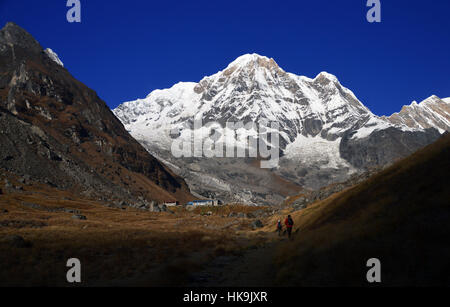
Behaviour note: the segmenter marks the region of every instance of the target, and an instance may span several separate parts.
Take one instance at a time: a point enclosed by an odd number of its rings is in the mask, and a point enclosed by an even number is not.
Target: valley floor
[[[38,286],[66,286],[66,259],[79,258],[82,265],[83,286],[367,286],[367,259],[376,258],[382,262],[383,286],[450,286],[450,197],[447,178],[450,168],[450,135],[446,135],[437,142],[375,174],[366,180],[315,202],[300,210],[289,206],[283,210],[243,206],[227,206],[208,208],[197,208],[193,211],[175,207],[172,212],[157,213],[130,208],[110,208],[108,203],[77,198],[69,193],[37,185],[27,185],[17,188],[20,183],[10,178],[9,187],[1,186],[0,205],[0,285]],[[290,213],[295,221],[292,241],[274,233],[277,220],[283,218]],[[247,218],[258,211],[267,213],[254,218]],[[257,217],[262,221],[262,227],[254,227]]]
[[[188,283],[193,279],[191,273],[198,271],[218,257],[239,257],[248,247],[266,241],[265,237],[252,230],[251,223],[254,219],[229,217],[230,213],[247,213],[265,208],[239,206],[231,206],[211,208],[198,208],[192,212],[179,208],[174,208],[169,212],[158,213],[130,208],[110,208],[107,203],[77,198],[69,193],[38,185],[21,187],[23,190],[9,192],[3,187],[0,197],[0,284],[4,286],[33,286],[68,285],[66,281],[66,261],[70,258],[79,258],[82,265],[83,285],[88,286],[116,285],[121,286],[176,286]],[[10,178],[12,189],[21,183]]]

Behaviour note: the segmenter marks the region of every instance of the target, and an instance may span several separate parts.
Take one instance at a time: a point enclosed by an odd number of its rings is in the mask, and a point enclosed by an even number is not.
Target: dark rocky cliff
[[[140,197],[149,200],[176,200],[185,201],[191,198],[188,187],[183,179],[174,174],[146,151],[139,143],[132,138],[108,107],[97,95],[94,91],[72,77],[70,73],[51,59],[36,40],[23,29],[13,23],[8,23],[0,32],[0,167],[19,175],[30,175],[35,179],[65,189],[74,189],[99,198],[126,199],[135,199]]]

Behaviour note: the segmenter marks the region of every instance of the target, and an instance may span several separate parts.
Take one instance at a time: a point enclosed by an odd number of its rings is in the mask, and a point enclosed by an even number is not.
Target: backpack
[[[291,226],[295,225],[294,224],[294,222],[292,218],[288,218],[288,224]]]

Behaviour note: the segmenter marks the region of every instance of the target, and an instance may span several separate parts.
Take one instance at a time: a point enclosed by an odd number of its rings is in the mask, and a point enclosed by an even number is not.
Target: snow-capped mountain
[[[394,124],[402,124],[412,128],[424,129],[427,128],[437,128],[441,133],[445,131],[450,131],[450,98],[441,99],[434,95],[419,103],[415,101],[410,105],[406,106],[405,105],[399,113],[395,113],[388,117],[384,117],[382,118]]]
[[[194,116],[202,117],[204,123],[214,121],[222,124],[229,121],[258,122],[264,119],[277,122],[281,125],[282,149],[288,144],[295,142],[297,137],[313,137],[319,134],[325,139],[334,140],[356,124],[362,125],[375,116],[358,100],[352,92],[341,85],[335,76],[323,72],[313,79],[288,73],[279,67],[274,60],[255,54],[247,54],[236,59],[223,70],[196,83],[178,83],[169,89],[152,91],[146,98],[124,103],[113,111],[131,132],[139,138],[158,143],[169,149],[168,137],[170,130],[176,127],[181,130],[191,129]]]
[[[51,59],[56,63],[61,66],[64,67],[64,65],[63,63],[58,56],[52,49],[48,48],[43,51],[51,58],[49,59]]]
[[[336,76],[321,71],[314,79],[285,72],[273,59],[255,54],[247,54],[238,58],[216,74],[203,78],[199,83],[189,82],[178,83],[169,89],[152,91],[146,98],[123,103],[113,111],[129,132],[150,151],[184,176],[196,192],[209,194],[208,186],[214,191],[221,188],[231,194],[238,194],[251,178],[268,176],[265,172],[256,174],[242,165],[236,169],[236,162],[224,164],[222,160],[212,159],[174,159],[170,153],[173,131],[177,131],[177,136],[190,141],[194,119],[202,118],[203,124],[213,122],[223,127],[229,122],[258,123],[272,121],[279,124],[280,136],[279,148],[282,157],[278,168],[270,172],[272,176],[293,182],[301,186],[314,188],[342,179],[366,166],[384,164],[434,140],[438,134],[425,131],[423,127],[411,126],[401,122],[396,123],[375,115],[359,101],[352,91],[341,85]],[[260,136],[256,130],[241,129],[238,136],[225,130],[215,141],[227,144],[231,142],[243,147],[248,136]],[[388,148],[371,148],[369,153],[367,149],[374,141],[383,142],[381,135],[387,133],[393,140],[401,134],[403,141],[397,146],[392,145]],[[268,195],[284,195],[267,189],[258,193],[262,195],[256,200],[267,199]],[[255,184],[248,187],[251,196],[246,198],[255,200]],[[274,185],[263,180],[255,183],[259,188],[262,184]],[[203,131],[203,136],[208,137],[211,131]],[[241,181],[235,178],[248,178]],[[202,184],[197,183],[200,176]]]

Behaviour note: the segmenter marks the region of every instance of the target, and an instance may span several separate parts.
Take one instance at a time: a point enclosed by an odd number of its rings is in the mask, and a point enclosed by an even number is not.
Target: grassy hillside
[[[448,176],[450,172],[450,135],[446,134],[439,140],[356,186],[341,192],[302,211],[293,213],[298,231],[293,241],[289,244],[284,244],[277,255],[277,283],[281,285],[367,285],[366,276],[366,261],[372,257],[380,259],[382,267],[382,285],[450,285],[450,190],[448,184]]]

